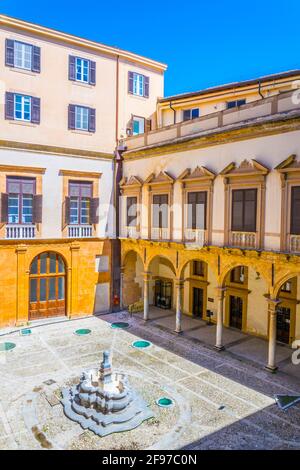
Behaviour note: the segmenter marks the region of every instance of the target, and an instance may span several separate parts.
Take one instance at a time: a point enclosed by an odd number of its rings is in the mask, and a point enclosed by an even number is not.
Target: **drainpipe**
[[[261,91],[261,82],[260,81],[258,82],[259,84],[258,92],[262,99],[264,99],[265,98]]]
[[[172,107],[172,103],[170,100],[169,106],[172,111],[173,111],[174,115],[174,124],[176,124],[176,110]]]

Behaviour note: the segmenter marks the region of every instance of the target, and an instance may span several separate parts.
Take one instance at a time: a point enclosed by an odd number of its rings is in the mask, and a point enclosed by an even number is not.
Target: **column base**
[[[143,318],[144,323],[145,323],[149,321],[149,318]]]
[[[265,370],[271,373],[277,373],[275,372],[279,369],[278,368],[277,366],[268,366],[268,365],[264,367]]]
[[[174,330],[175,333],[179,335],[180,335],[184,332],[182,330],[178,331],[179,330]]]
[[[215,345],[214,348],[216,350],[219,352],[223,351],[224,349],[225,351],[225,347],[222,345],[223,346],[219,346]]]

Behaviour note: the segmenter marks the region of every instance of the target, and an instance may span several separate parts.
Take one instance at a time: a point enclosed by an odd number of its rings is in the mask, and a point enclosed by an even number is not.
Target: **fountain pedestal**
[[[88,429],[100,436],[104,436],[116,432],[128,431],[138,426],[145,420],[154,416],[151,410],[147,405],[129,385],[127,378],[124,374],[113,373],[111,367],[109,352],[105,351],[103,354],[103,359],[99,370],[95,369],[83,373],[78,385],[68,388],[62,389],[62,398],[61,402],[64,408],[65,415],[72,420],[79,423],[83,429]]]

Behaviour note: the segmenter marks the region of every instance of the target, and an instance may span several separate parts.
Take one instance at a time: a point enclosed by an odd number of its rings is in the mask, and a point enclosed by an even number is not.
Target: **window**
[[[5,64],[6,66],[18,68],[26,70],[30,70],[34,72],[40,73],[40,68],[41,56],[39,47],[10,39],[6,39],[5,44]]]
[[[195,229],[199,229],[206,230],[206,214],[207,192],[188,192],[188,213],[187,222],[188,228]]]
[[[245,104],[246,104],[246,99],[241,99],[239,100],[231,101],[227,102],[227,109],[230,109],[241,106]]]
[[[69,218],[70,224],[80,225],[90,224],[90,215],[92,192],[92,183],[84,182],[70,182],[69,185],[70,211]]]
[[[245,281],[245,270],[244,266],[239,266],[233,269],[232,270],[230,276],[230,281],[234,283],[244,283]]]
[[[78,58],[76,58],[76,81],[81,81],[87,83],[89,82],[89,60]]]
[[[33,46],[16,41],[14,43],[14,65],[15,67],[24,69],[31,70],[32,58],[32,47]]]
[[[12,178],[8,177],[7,180],[8,206],[8,224],[29,224],[33,223],[33,206],[35,190],[35,180],[27,178]]]
[[[15,94],[14,97],[14,119],[19,120],[27,121],[31,122],[31,97],[22,95]]]
[[[137,224],[137,197],[127,197],[126,204],[127,202],[127,220],[126,225],[129,226],[136,226]]]
[[[287,293],[291,293],[292,291],[292,282],[293,281],[289,280],[287,281],[282,285],[281,290],[283,292]]]
[[[241,190],[232,190],[232,225],[231,229],[234,231],[251,232],[256,232],[256,224],[257,202],[257,189],[245,189]]]
[[[156,228],[167,228],[168,226],[168,195],[166,194],[162,194],[158,195],[153,195],[153,227]]]
[[[200,276],[202,276],[203,278],[205,271],[204,266],[204,262],[200,261],[193,261],[193,275]]]
[[[89,120],[89,109],[85,107],[81,107],[77,106],[75,108],[75,128],[81,130],[88,130],[89,126],[88,124]]]
[[[128,89],[129,93],[134,95],[148,98],[149,96],[149,77],[143,75],[138,73],[133,72],[129,72],[128,77]]]
[[[300,233],[300,186],[295,186],[291,188],[291,228],[290,230],[292,235],[299,235]]]
[[[69,105],[68,114],[68,128],[70,129],[86,131],[91,132],[95,132],[96,128],[96,110],[88,107],[76,105]]]
[[[69,55],[69,80],[80,82],[92,85],[96,85],[96,62],[86,59],[78,57],[73,56]]]
[[[194,108],[192,109],[188,109],[183,111],[183,121],[186,121],[194,119],[199,117],[199,108]]]
[[[145,119],[140,117],[134,116],[133,115],[132,126],[132,134],[134,135],[143,134],[145,131]]]

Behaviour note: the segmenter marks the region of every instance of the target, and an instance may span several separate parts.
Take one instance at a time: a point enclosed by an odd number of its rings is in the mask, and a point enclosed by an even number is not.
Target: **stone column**
[[[149,290],[150,274],[149,272],[143,272],[144,280],[144,321],[147,321],[149,318]]]
[[[182,292],[184,285],[183,280],[179,279],[181,280],[176,280],[176,325],[175,332],[179,334],[182,333],[181,323],[182,313]]]
[[[217,310],[217,317],[216,338],[216,343],[215,348],[219,351],[224,350],[223,342],[222,339],[223,327],[224,305],[224,300],[225,292],[226,288],[221,287],[217,287],[217,303],[218,301]]]
[[[124,277],[124,270],[125,270],[124,266],[121,266],[120,271],[120,309],[123,309],[123,293]]]
[[[272,299],[268,298],[268,307],[269,329],[269,333],[268,356],[268,363],[265,367],[265,369],[273,373],[277,370],[276,361],[276,343],[277,317],[277,313],[276,309],[280,301],[276,299]]]

